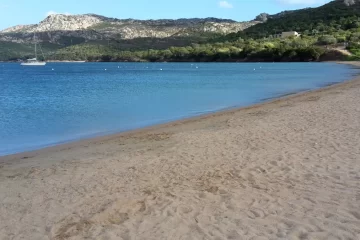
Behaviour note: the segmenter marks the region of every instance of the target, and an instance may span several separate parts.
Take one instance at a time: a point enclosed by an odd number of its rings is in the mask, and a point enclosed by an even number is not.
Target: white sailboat
[[[37,56],[37,45],[35,33],[34,34],[35,53],[35,58],[29,59],[28,59],[24,62],[21,63],[22,66],[45,66],[46,64],[46,62],[44,61],[38,61]],[[40,49],[42,53],[41,46],[40,48]],[[45,60],[44,56],[43,57]],[[43,53],[42,54],[43,56]]]

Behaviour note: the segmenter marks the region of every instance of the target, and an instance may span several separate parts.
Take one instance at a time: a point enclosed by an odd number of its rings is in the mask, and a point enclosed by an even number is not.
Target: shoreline
[[[240,59],[216,61],[197,61],[193,59],[189,59],[191,60],[185,60],[181,61],[177,60],[171,61],[173,60],[163,61],[146,61],[142,60],[136,61],[126,61],[128,60],[120,61],[98,61],[78,60],[80,61],[72,60],[49,60],[45,62],[50,63],[275,63],[317,63],[336,62],[340,62],[344,64],[347,64],[352,65],[359,61],[353,60],[347,60],[349,61],[339,59],[329,60],[325,60],[311,61],[313,60],[305,61],[276,61],[270,60],[266,61],[259,59],[261,60],[255,60],[257,59],[252,60]],[[0,61],[0,63],[21,63],[21,61]]]
[[[0,163],[0,239],[146,239],[150,240],[169,239],[359,239],[360,235],[360,164],[359,160],[360,152],[360,75],[352,80],[315,90],[275,99],[271,101],[242,108],[229,110],[155,126],[130,132],[76,142],[1,158]]]
[[[57,152],[66,149],[80,147],[84,145],[96,144],[97,142],[108,141],[118,138],[126,138],[138,134],[146,134],[147,132],[158,131],[180,125],[194,122],[204,120],[208,118],[212,118],[226,114],[232,114],[238,112],[254,109],[264,106],[275,104],[281,101],[293,100],[299,97],[323,92],[330,88],[334,88],[349,84],[353,82],[360,81],[360,76],[338,83],[337,82],[329,83],[319,88],[313,89],[301,90],[298,92],[293,92],[281,94],[280,96],[276,96],[269,98],[262,99],[257,103],[242,107],[231,107],[220,110],[194,116],[186,117],[181,119],[148,126],[120,132],[88,137],[80,139],[76,139],[58,143],[52,143],[47,146],[38,148],[38,149],[26,151],[0,156],[0,164],[17,159],[27,159],[32,158],[40,154],[48,154],[53,151]],[[334,62],[338,64],[343,64],[360,67],[360,62]]]
[[[149,131],[154,130],[165,127],[169,127],[177,124],[177,123],[181,124],[193,120],[199,120],[203,118],[210,117],[214,117],[219,114],[230,112],[241,111],[242,109],[246,109],[265,104],[270,103],[274,101],[293,96],[300,94],[305,94],[312,91],[316,91],[321,89],[335,85],[344,83],[353,80],[348,80],[341,82],[334,82],[320,87],[315,89],[304,89],[297,92],[291,92],[282,94],[267,98],[261,99],[257,102],[246,106],[238,106],[228,107],[223,109],[210,111],[196,115],[182,118],[175,120],[166,120],[162,123],[151,124],[151,125],[134,129],[121,131],[112,131],[104,133],[100,133],[81,138],[76,138],[47,144],[27,150],[3,155],[0,155],[0,164],[3,158],[15,156],[20,154],[23,155],[37,153],[44,150],[45,151],[56,148],[61,146],[66,147],[77,143],[81,144],[83,142],[92,142],[104,139],[116,137],[120,137],[124,135],[135,134],[139,132]]]

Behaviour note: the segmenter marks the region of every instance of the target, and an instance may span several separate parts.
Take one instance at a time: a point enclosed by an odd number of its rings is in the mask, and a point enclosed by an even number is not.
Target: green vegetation
[[[81,38],[63,36],[57,41],[61,44],[54,44],[46,42],[40,43],[46,59],[57,60],[81,60],[100,59],[102,55],[106,56],[121,52],[125,52],[144,51],[149,49],[160,50],[164,50],[173,47],[181,47],[190,45],[194,42],[201,43],[209,42],[209,39],[216,38],[219,36],[218,34],[211,33],[203,35],[193,34],[188,37],[171,37],[162,39],[158,38],[147,38],[125,39],[120,39],[96,40],[85,42],[85,39]],[[34,57],[34,45],[0,41],[0,61],[15,61],[19,59],[25,59],[30,57]]]
[[[328,34],[334,34],[352,29],[357,29],[360,25],[360,1],[350,7],[345,5],[343,0],[336,0],[317,8],[310,8],[293,11],[289,13],[284,13],[284,15],[269,19],[266,23],[253,26],[242,32],[231,34],[225,38],[229,39],[235,39],[239,37],[246,38],[252,38],[256,39],[261,38],[268,37],[272,35],[286,31],[296,31],[301,33],[304,35],[317,35],[321,33]]]
[[[70,47],[59,51],[55,58],[63,57],[79,58],[79,52],[83,53],[82,57],[90,61],[311,61],[345,59],[337,49],[343,49],[345,45],[354,56],[347,58],[352,59],[360,58],[360,3],[358,2],[350,7],[346,6],[342,0],[336,0],[318,8],[311,8],[294,11],[274,16],[265,23],[253,26],[242,32],[221,36],[208,38],[207,43],[194,42],[186,46],[173,45],[166,49],[155,47],[153,43],[149,44],[150,50],[139,48],[124,49],[114,44],[103,48],[98,46],[94,47],[87,44]],[[283,39],[275,38],[274,35],[284,31],[297,31],[302,34],[300,38],[291,38]]]
[[[57,50],[53,47],[48,48],[49,58],[56,60],[118,61],[312,61],[348,59],[349,60],[360,59],[360,1],[350,7],[346,6],[342,0],[336,0],[318,8],[311,8],[293,11],[271,16],[267,22],[253,26],[241,32],[231,34],[224,36],[209,34],[200,35],[195,33],[189,33],[189,37],[174,37],[162,39],[150,38],[144,38],[125,40],[116,39],[86,42],[81,39],[73,40],[65,37],[63,47]],[[24,46],[17,46],[16,51],[11,54],[1,54],[4,49],[0,45],[0,53],[2,58],[12,59],[17,54],[25,57]],[[284,31],[298,31],[302,36],[298,38],[291,37],[284,39],[276,38],[275,35]],[[344,56],[345,46],[354,56]]]
[[[21,44],[17,43],[7,42],[0,41],[0,61],[15,61],[19,59],[23,59],[32,58],[34,57],[34,45],[32,44]],[[61,46],[54,44],[48,43],[40,44],[45,56],[53,55],[57,50],[61,48]]]
[[[323,35],[318,38],[318,44],[323,45],[329,45],[336,44],[337,42],[337,38],[331,35]],[[343,39],[346,40],[346,39],[347,38]]]
[[[89,61],[317,61],[325,51],[323,48],[313,45],[316,40],[312,38],[304,38],[282,39],[246,40],[240,39],[233,42],[223,42],[208,44],[195,44],[185,47],[173,47],[163,50],[158,50],[122,51],[114,46],[93,45],[87,44],[74,46],[66,48],[60,50],[52,57],[59,60],[64,60],[68,59],[77,60],[86,59]]]

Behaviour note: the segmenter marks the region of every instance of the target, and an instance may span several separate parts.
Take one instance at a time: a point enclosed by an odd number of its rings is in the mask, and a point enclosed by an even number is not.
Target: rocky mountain
[[[52,14],[38,24],[28,25],[23,25],[19,26],[11,27],[0,32],[3,33],[26,32],[36,32],[57,31],[71,31],[82,30],[100,23],[106,21],[110,22],[107,18],[91,14],[79,15]]]
[[[270,19],[278,19],[284,17],[293,13],[297,11],[306,10],[311,8],[303,8],[305,9],[295,10],[291,10],[283,11],[279,13],[275,14],[262,13],[257,16],[256,15],[255,21],[264,22],[265,22]]]
[[[74,38],[74,41],[81,42],[92,40],[99,40],[147,38],[162,38],[191,36],[195,34],[204,34],[209,33],[226,34],[241,31],[260,22],[259,21],[241,22],[237,22],[232,20],[212,18],[198,19],[199,18],[170,20],[169,19],[155,20],[145,20],[123,19],[110,18],[93,14],[76,15],[52,14],[38,24],[16,26],[0,31],[0,41],[7,41],[19,43],[28,43],[32,41],[34,32],[36,33],[38,41],[59,44],[63,42],[64,38]]]

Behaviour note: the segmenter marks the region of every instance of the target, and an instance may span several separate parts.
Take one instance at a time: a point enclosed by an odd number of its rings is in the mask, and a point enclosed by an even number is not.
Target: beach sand
[[[291,96],[247,108],[227,111],[122,134],[113,135],[0,158],[0,239],[138,239],[252,239],[256,240],[277,239],[360,239],[360,78],[351,81],[308,93]]]

